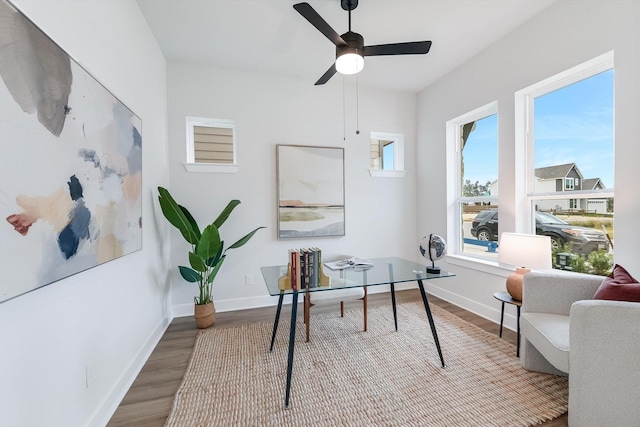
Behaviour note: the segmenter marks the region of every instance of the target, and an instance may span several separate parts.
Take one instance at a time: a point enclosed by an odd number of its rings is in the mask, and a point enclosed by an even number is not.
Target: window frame
[[[520,90],[515,93],[515,189],[516,193],[515,232],[535,234],[535,217],[533,213],[535,202],[539,200],[566,200],[567,196],[564,191],[547,193],[535,193],[534,138],[533,128],[534,122],[534,103],[536,98],[610,70],[614,70],[614,55],[613,50],[601,55]],[[598,190],[571,190],[571,197],[576,199],[595,198],[614,198],[614,187]],[[615,131],[613,143],[615,151]],[[567,186],[565,181],[563,189]]]
[[[569,177],[565,177],[567,178],[564,178],[564,191],[573,191],[574,189],[574,182],[575,184],[574,178]]]
[[[237,173],[239,169],[237,154],[237,139],[236,124],[235,120],[187,116],[186,119],[186,162],[184,163],[185,169],[189,172],[220,173]],[[233,160],[232,164],[223,164],[195,162],[194,126],[232,129],[233,156]]]
[[[405,176],[404,163],[404,135],[395,133],[370,131],[369,146],[371,146],[371,140],[378,140],[391,141],[393,144],[393,148],[394,166],[393,170],[373,169],[371,166],[371,160],[369,160],[369,172],[371,177],[382,177],[401,178]],[[380,153],[382,157],[382,147],[379,147]],[[382,165],[382,159],[381,161],[381,167]]]
[[[464,197],[462,193],[463,184],[462,167],[461,127],[470,122],[480,120],[493,115],[498,115],[498,101],[493,101],[467,113],[446,121],[446,152],[447,178],[446,182],[447,190],[447,242],[447,255],[491,264],[498,264],[492,258],[476,256],[462,251],[463,238],[462,233],[462,203],[482,202],[498,202],[498,195],[486,196]],[[497,128],[496,153],[499,159],[499,133]],[[496,179],[499,183],[499,174]],[[499,128],[499,116],[497,120]]]

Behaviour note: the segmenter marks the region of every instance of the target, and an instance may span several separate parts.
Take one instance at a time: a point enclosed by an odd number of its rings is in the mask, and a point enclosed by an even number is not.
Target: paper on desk
[[[372,262],[366,259],[354,257],[351,258],[345,259],[332,262],[325,262],[324,265],[328,268],[332,270],[341,270],[354,267],[372,266],[373,264]]]

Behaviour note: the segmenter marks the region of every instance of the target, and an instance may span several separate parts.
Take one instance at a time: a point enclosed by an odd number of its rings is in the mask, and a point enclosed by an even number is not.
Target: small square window
[[[404,166],[404,136],[401,134],[397,134],[378,132],[371,132],[370,147],[370,175],[376,177],[405,177]]]
[[[195,117],[186,117],[187,161],[185,165],[188,171],[195,172],[237,172],[236,141],[236,135],[235,122],[230,120]]]

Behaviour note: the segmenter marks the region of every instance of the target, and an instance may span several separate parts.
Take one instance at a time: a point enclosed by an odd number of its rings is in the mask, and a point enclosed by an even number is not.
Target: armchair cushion
[[[521,317],[521,329],[522,333],[531,344],[558,370],[565,373],[569,373],[569,316],[545,313],[523,313]]]
[[[612,272],[608,277],[604,279],[602,283],[594,295],[594,299],[603,300],[611,300],[635,302],[640,302],[640,283],[635,279],[620,265],[616,264]]]

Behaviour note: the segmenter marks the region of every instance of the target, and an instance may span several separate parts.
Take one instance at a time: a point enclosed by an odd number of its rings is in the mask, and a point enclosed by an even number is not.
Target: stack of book
[[[305,249],[290,249],[288,252],[289,259],[288,266],[288,271],[286,275],[280,278],[279,284],[281,290],[288,290],[290,289],[295,291],[309,289],[329,285],[329,277],[324,274],[322,266],[322,257],[320,248],[309,248]]]

